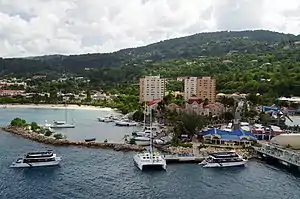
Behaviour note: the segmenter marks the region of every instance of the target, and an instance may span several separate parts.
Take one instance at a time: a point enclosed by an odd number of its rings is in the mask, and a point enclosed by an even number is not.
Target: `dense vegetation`
[[[137,93],[137,84],[134,89],[132,84],[136,84],[139,77],[149,74],[155,75],[159,74],[168,78],[174,78],[178,76],[213,76],[217,78],[217,91],[226,93],[241,92],[261,93],[264,103],[273,103],[274,99],[280,96],[300,95],[300,55],[299,50],[300,44],[296,41],[300,40],[299,36],[260,30],[253,31],[202,33],[186,37],[168,40],[143,47],[127,49],[112,53],[102,54],[93,54],[66,56],[56,55],[22,59],[0,59],[1,75],[9,75],[32,76],[32,74],[47,74],[49,78],[59,77],[63,74],[88,77],[91,83],[72,84],[72,82],[66,82],[63,88],[53,85],[41,84],[38,89],[53,91],[64,89],[68,91],[77,91],[81,88],[92,89],[102,89],[118,92],[122,92],[129,84],[133,95]],[[171,81],[169,88],[171,90],[175,89],[182,90],[182,85]]]
[[[20,118],[15,118],[10,122],[10,126],[12,127],[19,128],[24,128],[28,130],[30,130],[34,133],[36,133],[44,135],[48,137],[52,135],[54,133],[48,129],[42,128],[35,122],[33,122],[29,124],[24,119]],[[60,133],[56,133],[52,136],[56,139],[66,139],[66,136],[65,136]]]

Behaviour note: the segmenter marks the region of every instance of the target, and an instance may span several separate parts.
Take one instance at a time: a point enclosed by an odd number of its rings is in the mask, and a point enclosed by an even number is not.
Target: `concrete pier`
[[[203,161],[204,159],[204,157],[198,156],[193,156],[191,155],[187,156],[178,154],[176,155],[164,155],[164,157],[167,163],[199,163]]]
[[[270,157],[277,160],[284,165],[289,166],[293,166],[299,168],[300,168],[300,153],[296,151],[284,148],[283,147],[271,144],[269,144],[264,143],[261,147],[253,147],[255,151],[256,151],[264,157]]]

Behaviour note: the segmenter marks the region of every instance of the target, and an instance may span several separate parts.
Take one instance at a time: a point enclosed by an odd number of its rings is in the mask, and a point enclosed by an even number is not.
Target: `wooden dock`
[[[175,155],[165,155],[164,157],[167,163],[199,163],[203,161],[204,159],[204,157],[196,156],[191,156]]]

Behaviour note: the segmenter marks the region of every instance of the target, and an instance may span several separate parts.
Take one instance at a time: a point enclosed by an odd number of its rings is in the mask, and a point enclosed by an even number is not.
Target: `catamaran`
[[[139,153],[135,155],[134,155],[133,159],[135,164],[140,170],[149,169],[153,169],[153,168],[157,169],[161,169],[166,170],[167,165],[165,160],[164,157],[157,152],[153,152],[153,142],[152,125],[152,121],[151,106],[149,106],[150,111],[150,146],[149,151],[143,153]],[[147,114],[147,113],[148,112],[144,113]]]
[[[62,159],[61,157],[57,157],[55,153],[54,154],[52,150],[47,150],[49,151],[31,152],[27,153],[23,158],[20,158],[13,162],[10,167],[15,168],[38,167],[53,166],[55,166],[59,165],[59,164]]]

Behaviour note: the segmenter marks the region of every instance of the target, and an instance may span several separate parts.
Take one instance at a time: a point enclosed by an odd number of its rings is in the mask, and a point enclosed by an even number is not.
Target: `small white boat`
[[[118,126],[137,126],[138,123],[133,121],[131,121],[127,119],[123,120],[115,121],[115,125]]]
[[[158,153],[146,152],[144,153],[139,153],[137,154],[133,157],[135,165],[141,170],[150,169],[159,169],[166,170],[167,165],[166,162],[166,160]]]
[[[48,124],[47,121],[45,121],[44,128],[50,128],[54,129],[57,128],[55,129],[60,128],[75,128],[75,125],[73,124],[69,124],[65,122],[67,121],[54,121],[53,124]]]
[[[17,159],[16,161],[12,163],[10,167],[15,168],[38,167],[53,166],[55,166],[59,165],[59,164],[62,159],[61,157],[57,157],[55,153],[52,153],[54,152],[50,150],[48,151],[36,152],[32,152],[28,153],[22,158]]]
[[[149,142],[150,141],[150,137],[141,137],[137,136],[139,137],[134,137],[134,140],[137,141],[148,141]]]
[[[99,117],[97,118],[99,122],[106,122],[107,123],[112,122],[117,120],[119,119],[115,116],[113,115],[109,115],[105,117]]]
[[[234,152],[216,152],[218,153],[213,153],[211,154],[200,163],[198,164],[201,165],[203,167],[213,168],[214,167],[232,167],[245,166],[245,165],[247,162],[247,160],[243,159],[244,158]]]

